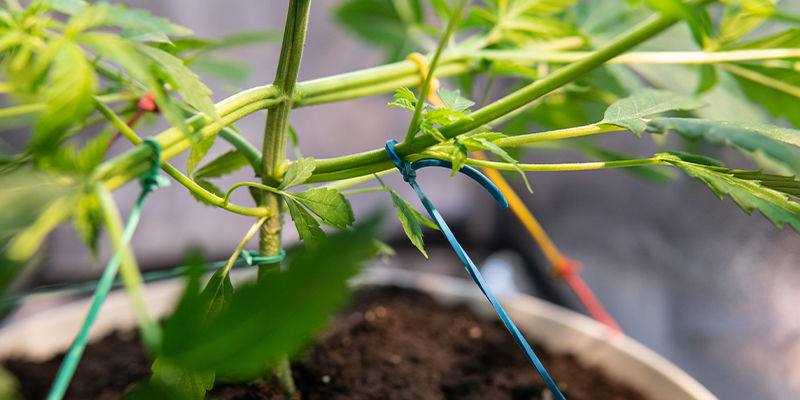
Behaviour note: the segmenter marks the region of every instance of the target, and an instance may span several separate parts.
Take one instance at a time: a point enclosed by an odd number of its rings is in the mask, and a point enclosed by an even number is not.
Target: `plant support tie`
[[[96,289],[100,282],[95,280],[81,283],[44,287],[4,298],[0,301],[0,309],[11,306],[18,303],[31,296],[42,294],[60,292],[68,292],[75,293],[90,292]],[[239,265],[256,266],[260,264],[275,263],[282,261],[286,255],[285,251],[281,250],[279,254],[275,256],[259,256],[257,251],[253,251],[243,250],[233,265]],[[172,268],[143,273],[141,278],[145,282],[149,282],[177,277],[185,275],[189,269],[189,266],[182,265]],[[216,270],[226,265],[227,261],[219,261],[205,264],[201,267],[205,271],[209,271]],[[114,288],[120,287],[122,283],[118,277],[114,282],[112,286]]]
[[[161,147],[154,139],[148,138],[143,142],[153,148],[153,160],[151,168],[140,177],[140,183],[142,190],[130,214],[122,235],[120,246],[109,261],[99,281],[92,300],[89,311],[79,332],[68,352],[65,356],[46,400],[60,400],[64,396],[87,343],[90,329],[95,321],[101,307],[113,285],[121,260],[121,250],[130,242],[140,217],[142,208],[147,195],[160,186],[167,186],[170,182],[159,172]]]
[[[415,52],[408,55],[406,59],[415,63],[419,69],[421,77],[420,86],[419,84],[418,89],[421,93],[424,81],[427,79],[429,72],[429,64],[427,59],[422,53]],[[444,104],[437,94],[437,92],[440,87],[440,81],[435,77],[431,77],[430,85],[425,97],[434,105],[438,107],[444,107]]]
[[[412,187],[427,211],[451,245],[473,280],[490,302],[505,326],[545,382],[555,398],[561,400],[566,400],[528,343],[506,312],[492,293],[479,271],[457,240],[440,214],[422,191],[416,181],[416,170],[426,167],[434,166],[452,169],[451,162],[435,159],[425,159],[410,163],[400,159],[394,148],[398,141],[391,140],[386,143],[385,150],[397,168],[402,174],[405,181]],[[475,169],[465,165],[459,171],[481,184],[503,208],[507,208],[508,204],[505,198],[498,188],[487,178]]]
[[[535,217],[511,186],[496,169],[484,168],[487,177],[495,184],[508,200],[511,209],[530,234],[534,241],[538,244],[546,258],[550,261],[555,276],[563,279],[575,294],[593,318],[602,323],[614,332],[622,332],[621,328],[605,309],[603,305],[579,275],[580,264],[563,255]],[[479,160],[488,161],[487,157],[481,152],[475,152],[475,158]]]

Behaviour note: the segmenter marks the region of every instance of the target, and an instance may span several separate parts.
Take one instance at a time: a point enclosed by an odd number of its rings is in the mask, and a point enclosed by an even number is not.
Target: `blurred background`
[[[719,200],[702,184],[684,177],[656,186],[621,171],[528,173],[533,195],[512,175],[508,176],[564,254],[584,263],[582,275],[626,333],[677,364],[722,399],[800,398],[800,290],[800,235],[788,228],[778,229],[760,215],[746,215],[729,199]],[[238,90],[272,82],[280,46],[279,38],[286,12],[286,2],[275,0],[137,0],[126,2],[190,28],[200,37],[214,38],[246,31],[275,30],[276,40],[215,54],[214,62],[194,68],[213,88],[215,102]],[[521,289],[582,312],[581,306],[563,283],[549,278],[549,268],[537,248],[509,210],[502,210],[474,183],[449,176],[448,171],[425,171],[419,182],[446,217],[477,264],[506,249],[506,263],[514,266]],[[201,245],[209,259],[226,259],[253,221],[249,218],[230,214],[195,202],[185,189],[175,184],[153,193],[132,243],[136,256],[145,270],[179,265],[189,245]],[[403,137],[411,114],[386,107],[390,94],[294,110],[291,116],[304,156],[323,158],[381,147],[388,139]],[[365,45],[334,21],[338,0],[314,0],[299,80],[307,80],[382,64],[383,52]],[[68,225],[51,236],[43,265],[30,284],[86,280],[100,275],[100,267]],[[396,220],[388,217],[384,239],[397,250],[397,256],[383,262],[391,266],[466,276],[460,263],[436,231],[425,230],[428,261],[409,244]],[[692,95],[698,75],[664,67],[639,66],[635,72],[663,82],[672,90]],[[705,117],[729,120],[766,120],[766,113],[731,102],[703,111]],[[357,219],[378,209],[393,217],[390,198],[383,192],[351,196]],[[636,139],[624,132],[605,137],[607,147],[621,146],[632,152],[649,155],[660,150],[650,138]],[[252,142],[260,145],[265,113],[257,113],[240,122],[238,127]],[[645,45],[661,49],[692,44],[683,25],[663,35],[661,41]],[[540,162],[579,161],[581,155],[541,150],[526,153],[525,159]],[[130,209],[140,188],[133,182],[114,194],[124,213]],[[407,185],[394,173],[385,180],[414,206],[419,205]],[[252,177],[239,172],[220,181],[221,188]],[[720,149],[718,158],[747,163],[738,154]],[[781,1],[782,8],[800,13],[800,0]],[[152,122],[139,129],[144,135],[159,132],[158,122]],[[249,197],[244,190],[235,194],[237,203],[249,205]],[[229,150],[219,142],[208,156],[212,157]],[[298,240],[289,224],[285,234],[289,245]],[[119,140],[111,151],[123,152],[131,145]],[[726,93],[713,90],[704,96],[715,101]],[[104,242],[100,260],[108,258],[108,245]],[[457,88],[457,84],[443,79],[444,87]],[[227,78],[219,77],[219,66],[226,68]],[[173,165],[185,164],[185,155]]]

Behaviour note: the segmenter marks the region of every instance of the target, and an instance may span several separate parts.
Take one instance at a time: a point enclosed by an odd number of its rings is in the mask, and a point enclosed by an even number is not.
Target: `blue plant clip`
[[[390,140],[386,143],[385,150],[397,168],[402,174],[404,179],[414,190],[429,214],[445,236],[464,265],[467,271],[496,311],[505,326],[521,349],[543,379],[556,399],[565,400],[564,396],[560,391],[526,340],[492,293],[479,271],[457,240],[440,214],[422,191],[416,181],[416,171],[421,168],[434,166],[452,169],[452,163],[436,159],[425,159],[410,163],[400,159],[394,148],[398,141]],[[506,199],[495,185],[485,176],[475,169],[469,166],[464,166],[459,171],[476,181],[488,191],[501,207],[507,208],[508,204]]]

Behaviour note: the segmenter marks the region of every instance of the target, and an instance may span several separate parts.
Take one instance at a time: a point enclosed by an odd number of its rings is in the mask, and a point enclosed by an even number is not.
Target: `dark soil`
[[[384,288],[361,291],[350,309],[336,320],[321,339],[309,349],[302,360],[293,364],[293,373],[303,400],[332,399],[506,399],[510,400],[549,399],[547,388],[500,323],[482,321],[464,306],[446,308],[427,296],[405,290]],[[149,369],[146,356],[134,336],[116,333],[88,347],[67,394],[67,399],[116,399],[148,375]],[[583,366],[571,355],[553,355],[534,345],[537,353],[568,399],[644,399],[638,392],[606,378],[599,370]],[[60,356],[43,363],[16,360],[6,361],[4,366],[19,377],[25,399],[44,399],[61,360]],[[286,399],[272,383],[260,381],[244,385],[219,385],[208,397],[218,399]]]

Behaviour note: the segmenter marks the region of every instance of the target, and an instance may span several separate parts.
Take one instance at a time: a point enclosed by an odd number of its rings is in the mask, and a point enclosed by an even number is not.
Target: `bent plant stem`
[[[177,169],[165,161],[162,161],[161,169],[191,192],[210,203],[216,206],[237,214],[251,216],[261,217],[271,215],[270,210],[265,208],[250,208],[232,204],[227,201],[227,197],[223,199],[208,191],[186,176]],[[140,144],[142,140],[120,117],[104,104],[97,102],[96,105],[98,109],[119,131],[127,140],[136,145]]]
[[[289,4],[278,65],[273,86],[278,90],[280,102],[268,111],[264,135],[262,155],[262,183],[267,186],[276,186],[282,178],[287,146],[289,113],[293,105],[297,77],[304,46],[310,8],[310,0],[291,0]],[[259,205],[276,211],[262,226],[259,237],[259,254],[263,256],[275,256],[280,253],[283,216],[281,209],[281,195],[263,190],[259,196],[253,195]],[[273,370],[280,384],[285,392],[294,396],[296,392],[288,357],[282,357]],[[258,265],[258,279],[265,279],[271,272],[279,269],[280,263]]]

